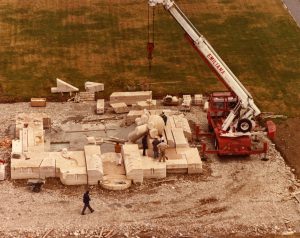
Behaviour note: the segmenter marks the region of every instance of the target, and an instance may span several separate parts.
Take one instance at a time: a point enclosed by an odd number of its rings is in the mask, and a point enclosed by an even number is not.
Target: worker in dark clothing
[[[143,156],[146,156],[146,150],[148,149],[147,134],[145,134],[142,139],[143,152]]]
[[[90,208],[89,209],[92,214],[94,211],[91,207],[89,203],[91,199],[90,199],[89,195],[89,191],[86,191],[83,196],[83,201],[84,205],[81,215],[85,215],[85,212],[86,208]]]
[[[153,155],[154,159],[155,159],[159,157],[159,152],[158,145],[160,142],[156,136],[152,143],[153,147],[153,151],[154,157]]]
[[[167,117],[163,111],[160,115],[162,118],[166,126],[167,122]]]

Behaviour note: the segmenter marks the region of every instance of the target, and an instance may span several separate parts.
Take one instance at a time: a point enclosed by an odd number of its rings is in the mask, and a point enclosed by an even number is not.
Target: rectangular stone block
[[[146,157],[146,156],[142,158],[143,172],[143,174],[144,178],[149,179],[156,178],[154,179],[165,178],[166,176],[166,163],[158,162],[158,160],[150,157]]]
[[[125,113],[129,112],[129,107],[128,109],[127,105],[123,102],[119,103],[110,103],[111,107],[113,108],[114,112],[118,114]]]
[[[181,128],[173,128],[171,129],[174,139],[176,148],[177,147],[187,147],[189,146],[187,141],[184,135],[183,129]]]
[[[197,148],[176,148],[177,153],[182,155],[186,158],[188,166],[188,173],[191,174],[197,174],[202,173],[202,163],[201,158],[199,154],[199,152]]]
[[[105,107],[104,99],[99,99],[97,100],[96,109],[96,113],[99,114],[104,114],[105,109],[104,105]]]
[[[79,97],[80,101],[95,101],[95,93],[93,92],[79,92]]]
[[[46,98],[31,98],[31,102],[30,103],[31,107],[46,107]]]
[[[96,185],[102,179],[103,175],[103,166],[101,158],[101,153],[100,146],[94,145],[88,145],[84,146],[84,149],[86,161],[87,170],[88,178],[88,184],[92,185]]]
[[[143,181],[143,171],[142,158],[141,158],[139,149],[137,144],[124,144],[122,147],[122,153],[125,167],[126,175],[127,178],[132,180],[135,183],[142,183]]]
[[[118,103],[123,102],[127,104],[128,105],[136,104],[139,100],[140,101],[152,100],[152,91],[136,91],[134,92],[115,92],[110,95],[110,103]]]

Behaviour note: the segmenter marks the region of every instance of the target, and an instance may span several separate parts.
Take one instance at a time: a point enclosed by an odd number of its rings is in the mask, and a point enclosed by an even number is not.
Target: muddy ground
[[[300,191],[300,181],[296,179],[290,168],[275,147],[273,143],[264,138],[270,144],[270,149],[267,155],[268,161],[262,161],[262,156],[252,156],[248,158],[219,158],[215,156],[209,156],[207,160],[203,161],[203,174],[190,176],[186,175],[170,175],[164,180],[147,180],[141,185],[135,185],[126,191],[118,192],[105,190],[98,186],[91,186],[91,206],[95,209],[95,213],[81,216],[83,186],[64,186],[56,179],[49,179],[40,193],[33,193],[26,187],[26,181],[8,181],[0,182],[0,237],[41,237],[50,232],[46,237],[100,237],[101,231],[103,237],[251,237],[300,233],[300,206],[293,194]],[[0,104],[0,137],[11,135],[16,116],[19,112],[45,112],[51,117],[54,129],[73,120],[75,124],[84,121],[96,121],[102,117],[94,114],[95,103],[83,103],[77,104],[71,103],[48,103],[46,108],[31,108],[28,103]],[[205,113],[193,106],[191,113],[186,114],[187,118],[193,122],[200,123],[203,128],[207,128]],[[1,155],[5,157],[9,151],[1,147]],[[113,122],[122,125],[122,119]],[[211,143],[209,138],[203,140],[207,143]]]

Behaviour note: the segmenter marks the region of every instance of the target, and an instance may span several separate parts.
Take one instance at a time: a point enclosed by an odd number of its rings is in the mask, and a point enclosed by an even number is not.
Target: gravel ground
[[[1,198],[0,213],[0,237],[41,237],[49,231],[48,237],[100,237],[101,230],[106,237],[196,237],[245,236],[263,236],[267,234],[278,234],[296,232],[300,232],[300,210],[299,203],[292,195],[294,191],[299,191],[299,184],[291,170],[277,151],[271,142],[268,155],[269,161],[261,161],[261,156],[252,156],[248,158],[219,158],[215,156],[209,156],[207,160],[203,162],[204,174],[195,176],[172,175],[164,182],[150,180],[139,186],[135,185],[128,190],[121,192],[106,191],[97,186],[91,188],[91,205],[96,211],[92,214],[81,216],[83,186],[64,186],[54,179],[47,182],[40,193],[31,193],[25,185],[25,181],[6,181],[0,182]],[[32,108],[26,103],[0,104],[0,131],[1,137],[9,135],[17,113],[24,112],[46,112],[51,117],[54,127],[71,120],[86,119],[93,120],[101,117],[94,114],[94,103],[48,103],[46,108]],[[191,113],[187,113],[188,119],[206,126],[205,114],[194,107]],[[1,148],[2,156],[7,156],[7,149]]]

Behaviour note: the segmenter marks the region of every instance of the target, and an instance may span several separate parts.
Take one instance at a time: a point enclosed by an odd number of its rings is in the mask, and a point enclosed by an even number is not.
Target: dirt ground
[[[300,122],[300,118],[291,118],[276,124],[278,125],[277,126],[277,132],[275,140],[276,145],[278,149],[286,160],[289,165],[294,169],[295,169],[295,173],[300,179],[300,161],[299,157],[300,153],[300,130],[299,126]]]
[[[270,147],[267,157],[269,161],[262,161],[260,156],[252,156],[248,158],[219,158],[215,156],[209,156],[207,160],[203,162],[203,174],[190,176],[186,175],[171,175],[162,180],[147,180],[141,185],[135,185],[126,191],[118,192],[105,190],[97,186],[91,186],[91,206],[95,209],[95,213],[81,216],[83,186],[64,186],[56,179],[49,179],[40,193],[32,193],[26,186],[26,181],[6,181],[0,182],[0,237],[42,237],[49,232],[48,237],[102,237],[123,237],[251,237],[300,233],[300,205],[293,195],[300,190],[300,184],[275,147],[273,143],[269,141]],[[48,103],[46,108],[30,108],[28,103],[0,104],[0,137],[10,136],[17,113],[24,112],[44,112],[50,115],[54,128],[73,119],[75,123],[80,123],[77,119],[93,121],[102,117],[94,114],[94,103],[83,103],[77,104],[71,103]],[[205,114],[198,108],[193,107],[192,112],[185,114],[190,121],[199,123],[206,128]],[[8,149],[1,148],[2,157],[8,156]],[[118,122],[123,123],[121,118]]]

